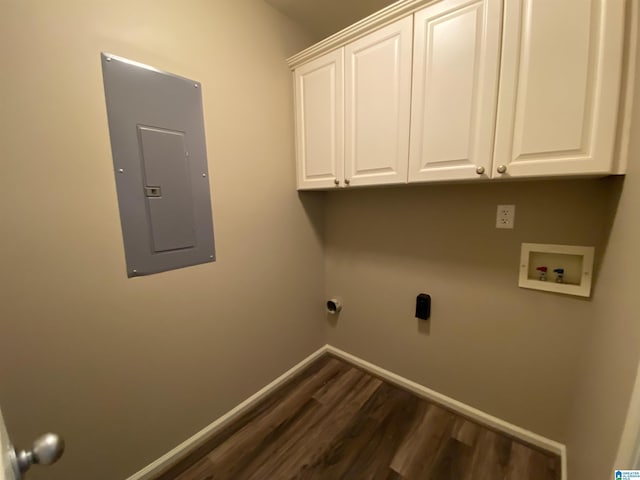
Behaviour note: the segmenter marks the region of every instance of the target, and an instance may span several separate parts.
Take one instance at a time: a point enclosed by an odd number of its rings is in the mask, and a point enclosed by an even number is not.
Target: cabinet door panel
[[[624,2],[616,0],[511,0],[506,2],[501,84],[499,103],[494,167],[501,165],[507,166],[506,176],[539,176],[607,173],[612,171],[617,111],[619,99],[622,58],[624,15]]]
[[[501,0],[444,0],[415,13],[413,76],[409,181],[427,181],[478,178],[477,168],[484,169],[486,178],[491,169],[497,97],[501,19]]]
[[[296,98],[296,137],[298,189],[308,189],[334,187],[335,181],[343,179],[344,149],[344,104],[343,49],[338,49],[296,69],[294,74]]]
[[[367,36],[345,47],[345,97],[346,101],[345,150],[345,178],[352,185],[365,185],[403,183],[407,181],[410,103],[412,18],[408,17]]]

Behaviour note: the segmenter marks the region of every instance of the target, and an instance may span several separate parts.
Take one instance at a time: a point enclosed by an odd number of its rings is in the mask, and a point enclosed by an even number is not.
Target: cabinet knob
[[[336,179],[334,179],[334,183],[337,187],[339,185],[339,181],[336,177]]]
[[[507,169],[508,168],[504,165],[500,165],[499,167],[498,165],[497,172],[501,174],[502,174],[506,173]]]
[[[349,179],[345,179],[345,184],[348,185],[350,184],[350,180]]]
[[[476,173],[479,175],[481,175],[485,173],[485,168],[482,166],[478,166],[476,169]]]

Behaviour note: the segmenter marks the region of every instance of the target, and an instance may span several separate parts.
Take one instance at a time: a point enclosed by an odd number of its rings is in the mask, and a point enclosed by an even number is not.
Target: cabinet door
[[[406,183],[407,179],[410,105],[412,30],[412,17],[407,17],[360,39],[345,47],[345,119],[345,182],[351,185],[365,185]]]
[[[501,0],[443,0],[416,13],[414,29],[413,83],[410,150],[409,182],[485,178],[490,175],[492,160],[498,84],[501,19]]]
[[[505,5],[505,20],[494,168],[494,176],[501,177],[500,172],[507,170],[503,176],[540,176],[608,173],[612,171],[621,74],[624,18],[624,2],[619,0],[508,0]]]
[[[296,139],[297,176],[298,189],[321,189],[337,186],[344,176],[344,102],[343,49],[338,49],[295,69]]]

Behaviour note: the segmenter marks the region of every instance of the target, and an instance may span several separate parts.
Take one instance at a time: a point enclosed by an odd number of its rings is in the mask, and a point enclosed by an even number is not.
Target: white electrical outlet
[[[497,209],[496,224],[496,228],[501,229],[513,229],[515,220],[515,205],[498,205]]]

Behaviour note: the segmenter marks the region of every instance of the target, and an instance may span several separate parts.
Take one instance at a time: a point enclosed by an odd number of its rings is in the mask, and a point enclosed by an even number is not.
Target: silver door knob
[[[334,183],[336,186],[339,185],[339,181],[336,177],[336,179],[334,179]]]
[[[345,184],[348,185],[350,184],[350,180],[349,179],[345,179]]]
[[[39,437],[35,440],[31,451],[22,450],[16,453],[16,460],[20,474],[25,473],[33,464],[48,465],[55,463],[63,454],[65,446],[64,441],[59,435],[52,433],[48,433]]]
[[[498,165],[497,172],[501,174],[502,174],[506,173],[507,169],[508,168],[504,165],[500,165],[499,167]]]
[[[476,173],[479,175],[481,175],[485,173],[485,168],[482,166],[478,166],[476,169]]]

